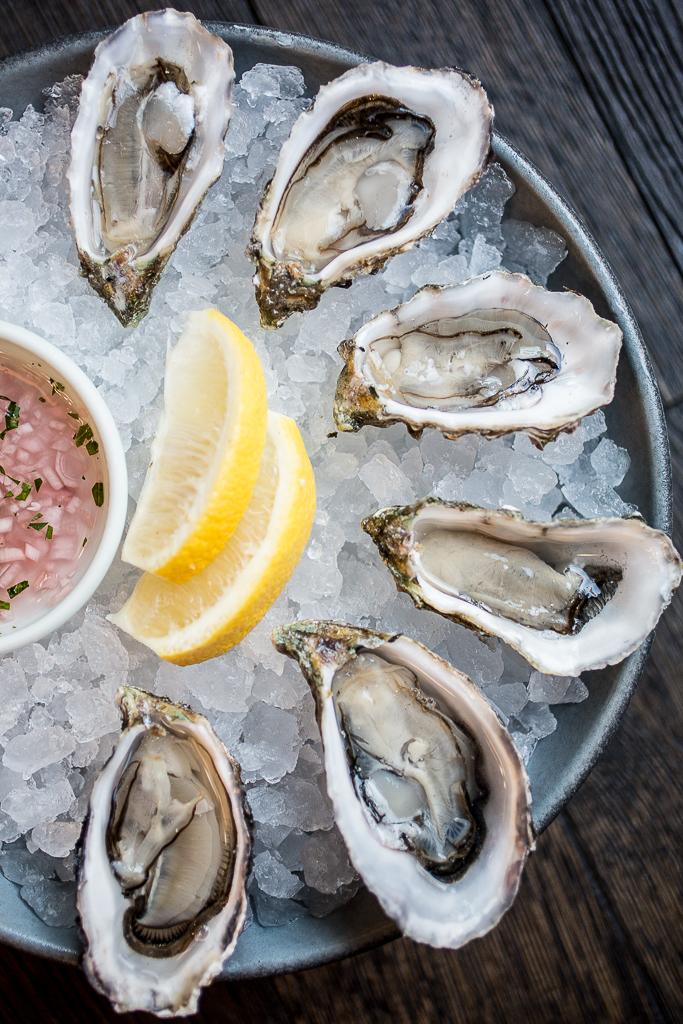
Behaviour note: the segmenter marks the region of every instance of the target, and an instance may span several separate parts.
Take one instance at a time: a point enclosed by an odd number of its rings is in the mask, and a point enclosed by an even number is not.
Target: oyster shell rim
[[[232,954],[246,923],[248,904],[246,885],[253,854],[252,829],[253,821],[241,775],[241,767],[215,732],[208,719],[187,704],[126,684],[117,690],[115,697],[121,716],[121,729],[111,754],[96,777],[76,850],[77,855],[76,926],[83,946],[79,959],[88,979],[96,990],[108,998],[116,1012],[144,1011],[160,1017],[187,1016],[197,1013],[201,991],[219,976],[225,963]],[[83,892],[86,882],[84,878],[90,833],[94,820],[94,801],[97,789],[104,789],[108,770],[115,766],[115,759],[127,732],[139,726],[148,729],[152,714],[165,715],[172,719],[184,720],[206,732],[228,769],[230,788],[226,787],[229,804],[234,817],[237,837],[233,875],[234,884],[223,909],[204,923],[207,930],[213,922],[220,948],[216,956],[195,972],[189,984],[168,1005],[142,1005],[140,1001],[128,1002],[129,992],[125,974],[104,980],[95,959],[83,912]],[[181,970],[183,957],[190,955],[198,940],[196,935],[186,950],[167,958],[166,962],[177,961]],[[215,927],[230,904],[234,891],[237,896],[221,930]],[[144,961],[145,957],[131,949],[134,958]],[[152,964],[164,963],[152,957]]]
[[[391,573],[398,590],[407,593],[417,608],[435,612],[480,634],[496,637],[518,652],[533,668],[542,673],[569,676],[605,668],[619,663],[637,650],[656,626],[681,581],[683,562],[667,533],[649,526],[640,515],[586,519],[564,519],[545,522],[527,519],[519,510],[508,507],[493,509],[461,501],[450,501],[429,495],[409,505],[385,507],[365,518],[360,525],[377,546],[381,558]],[[457,607],[443,608],[434,603],[434,598],[425,589],[411,560],[411,529],[410,524],[424,511],[437,506],[448,511],[480,513],[485,517],[520,524],[531,529],[538,527],[543,535],[556,529],[593,530],[612,525],[622,528],[629,523],[638,525],[626,529],[639,529],[662,549],[663,567],[670,571],[659,593],[659,601],[649,618],[644,618],[641,608],[639,631],[634,641],[633,634],[620,649],[581,660],[576,653],[573,662],[566,651],[571,644],[580,648],[585,643],[587,632],[600,616],[595,617],[575,635],[562,635],[545,630],[535,630],[495,614],[455,596],[444,600],[458,602]],[[530,654],[524,643],[527,634],[533,638],[534,633],[541,638],[536,647],[549,642],[547,654]],[[503,631],[490,628],[489,618],[503,622]],[[521,639],[514,636],[514,630],[521,632]]]
[[[70,158],[67,174],[70,219],[82,273],[96,293],[100,295],[124,327],[137,326],[148,312],[154,289],[167,263],[183,236],[189,229],[208,191],[221,175],[225,156],[225,139],[234,107],[232,96],[235,79],[234,54],[229,43],[211,30],[190,11],[178,11],[173,6],[134,14],[97,43],[80,89],[78,110],[70,135]],[[191,172],[199,177],[199,187],[194,196],[192,207],[176,225],[164,247],[158,244],[168,233],[168,226],[178,215],[175,202],[171,217],[149,249],[129,260],[127,256],[130,247],[122,247],[113,253],[97,252],[93,244],[92,161],[85,163],[90,145],[92,115],[86,117],[84,101],[95,111],[95,126],[99,123],[98,108],[102,89],[109,74],[92,77],[100,60],[106,70],[105,56],[109,47],[129,34],[134,35],[142,25],[149,34],[163,29],[163,22],[168,20],[183,23],[185,30],[198,36],[206,47],[212,46],[225,60],[225,111],[218,146],[201,164],[201,174],[195,166]],[[189,193],[179,202],[182,207],[189,202]]]
[[[246,254],[257,265],[253,280],[263,328],[278,328],[293,312],[310,310],[315,307],[324,291],[333,286],[348,287],[358,275],[376,272],[392,257],[413,247],[421,238],[430,233],[448,214],[459,198],[478,181],[491,157],[494,109],[481,82],[473,75],[457,67],[428,68],[406,65],[393,65],[386,61],[365,59],[321,86],[311,103],[298,117],[281,149],[273,176],[266,184],[256,211],[253,227]],[[326,101],[358,77],[362,86],[363,79],[387,73],[391,76],[419,75],[454,76],[458,88],[467,83],[482,103],[482,143],[476,168],[460,185],[448,209],[435,220],[422,212],[422,205],[416,205],[417,222],[421,217],[428,222],[414,232],[415,213],[396,235],[406,235],[403,241],[373,253],[373,247],[384,235],[338,255],[318,273],[304,271],[296,261],[277,260],[270,247],[270,233],[291,177],[311,143],[304,149],[297,135],[306,136],[306,129],[315,116],[317,104],[321,101],[321,108],[332,105]],[[369,89],[353,92],[351,99],[371,95]],[[323,110],[326,126],[330,113],[339,108],[338,104],[329,111]],[[343,267],[332,273],[327,270],[340,262]],[[388,89],[385,95],[392,97],[396,91]],[[410,106],[404,92],[401,101]],[[350,257],[355,250],[360,250],[360,256]],[[435,147],[439,129],[435,124]]]
[[[402,422],[413,437],[419,438],[425,429],[436,429],[450,441],[471,433],[492,439],[516,432],[526,433],[534,445],[541,449],[561,434],[573,432],[585,417],[610,404],[614,397],[618,365],[624,335],[619,325],[597,314],[592,302],[585,296],[571,289],[556,292],[533,282],[527,275],[498,268],[451,285],[427,285],[420,288],[407,300],[381,311],[363,323],[353,336],[342,341],[337,350],[344,362],[338,378],[333,405],[334,424],[341,432],[355,432],[367,425],[383,427]],[[614,333],[615,340],[610,374],[604,378],[601,401],[596,387],[595,404],[591,401],[579,411],[564,419],[547,425],[533,421],[536,404],[528,406],[528,421],[496,426],[495,418],[499,408],[498,403],[473,411],[468,409],[449,411],[412,407],[395,399],[382,398],[366,371],[366,346],[381,337],[378,331],[385,322],[389,328],[391,318],[398,321],[402,314],[408,315],[411,307],[431,298],[446,298],[493,279],[512,287],[522,287],[527,292],[557,296],[561,303],[569,295],[579,300],[595,325]],[[559,387],[565,369],[562,365],[553,379],[540,385],[541,394],[546,387],[554,391]],[[519,304],[500,307],[526,310]],[[453,421],[452,427],[443,425],[448,418]],[[557,344],[557,338],[551,334],[552,341]]]
[[[408,937],[441,948],[458,948],[493,929],[513,903],[518,891],[527,857],[535,848],[530,782],[521,757],[495,708],[469,677],[421,643],[399,633],[386,633],[327,620],[301,620],[274,628],[272,638],[277,649],[297,661],[314,697],[323,747],[327,790],[333,805],[336,820],[351,859],[367,888],[376,896],[385,912]],[[416,663],[422,657],[433,668],[435,678],[440,673],[458,680],[458,685],[448,689],[453,705],[457,705],[460,687],[467,695],[465,699],[477,705],[477,720],[487,719],[483,727],[485,734],[494,731],[510,760],[517,786],[514,811],[509,813],[515,822],[505,874],[503,891],[491,910],[491,899],[480,913],[492,915],[488,920],[475,917],[474,923],[459,933],[459,922],[425,923],[420,917],[420,909],[411,911],[410,900],[421,887],[424,899],[442,889],[440,899],[453,894],[477,863],[478,855],[461,876],[449,881],[436,878],[419,865],[408,851],[390,850],[372,836],[372,829],[363,812],[353,787],[333,700],[331,684],[337,670],[353,658],[360,649],[379,651],[384,647],[397,656],[386,659],[399,664],[408,664],[408,653],[415,658],[412,663],[424,686],[430,674]],[[396,896],[381,882],[390,878],[392,873],[387,871],[367,880],[373,857],[363,860],[347,815],[342,813],[350,795],[371,839],[395,863],[410,864],[418,876]],[[330,737],[338,739],[339,747],[334,752],[343,759],[344,768],[333,777],[330,765]],[[480,733],[468,726],[479,746],[482,742]],[[448,687],[435,684],[444,705],[446,701],[442,691]],[[490,828],[488,824],[483,842],[485,848]],[[400,655],[404,647],[408,648],[403,661]]]

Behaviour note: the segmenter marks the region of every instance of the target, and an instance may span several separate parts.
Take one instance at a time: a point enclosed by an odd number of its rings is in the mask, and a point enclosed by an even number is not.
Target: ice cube
[[[459,216],[460,228],[463,235],[473,237],[478,234],[486,241],[496,244],[501,242],[501,224],[505,206],[515,191],[515,187],[500,164],[496,162],[489,166],[477,184],[467,192],[457,205],[456,211]]]
[[[469,257],[468,277],[474,277],[489,272],[500,266],[502,258],[501,249],[487,243],[483,234],[478,233],[474,239]],[[461,255],[463,252],[463,247],[461,242]],[[464,249],[465,255],[468,250]]]
[[[302,887],[302,881],[284,865],[280,859],[271,852],[267,850],[258,854],[254,860],[254,874],[262,891],[271,896],[285,899],[293,897]]]
[[[589,693],[580,678],[548,675],[535,671],[531,673],[529,681],[529,699],[534,702],[552,704],[581,702]]]
[[[334,820],[330,804],[317,783],[287,775],[277,786],[256,785],[248,791],[248,800],[254,819],[258,822],[289,825],[308,831],[331,828]]]
[[[424,258],[419,249],[412,249],[407,252],[399,254],[390,260],[383,274],[384,281],[390,288],[401,290],[409,287],[412,281],[413,274],[417,272],[423,264]]]
[[[307,838],[301,850],[301,856],[306,884],[322,893],[333,894],[339,889],[340,885],[346,885],[354,879],[356,873],[349,860],[345,845],[337,829],[327,831],[320,831]]]
[[[239,86],[249,97],[252,105],[256,105],[264,97],[296,98],[303,94],[305,86],[303,74],[298,67],[286,65],[277,65],[257,64],[243,74],[239,82]]]
[[[116,706],[110,695],[97,687],[86,690],[80,690],[69,695],[66,700],[66,706],[74,737],[80,742],[86,742],[110,733],[120,731],[120,717]]]
[[[555,466],[572,464],[583,453],[584,439],[583,433],[580,429],[569,433],[561,433],[554,441],[547,443],[542,452],[543,461]]]
[[[618,447],[611,439],[603,437],[591,454],[590,458],[592,466],[598,476],[613,488],[619,486],[623,480],[630,466],[630,458],[628,452],[623,448]]]
[[[409,503],[415,500],[415,492],[405,473],[385,455],[378,453],[368,460],[361,468],[358,475],[376,499],[380,506]]]
[[[484,688],[484,692],[487,697],[496,707],[506,719],[521,712],[529,699],[525,685],[519,681],[500,685],[496,684],[489,685]]]
[[[282,899],[268,895],[257,888],[253,893],[254,912],[259,924],[263,927],[281,927],[307,915],[307,909],[300,903],[291,899]]]
[[[612,487],[602,480],[595,479],[594,481],[587,481],[573,480],[563,485],[563,492],[566,498],[583,517],[590,518],[610,516],[621,517],[631,515],[635,511],[633,506],[624,502]]]
[[[546,704],[533,703],[529,702],[520,712],[515,715],[516,722],[524,729],[530,733],[536,740],[544,738],[554,732],[557,727],[557,720]]]
[[[244,721],[243,740],[237,752],[239,760],[245,773],[256,773],[269,782],[277,782],[287,773],[292,771],[297,763],[299,740],[297,717],[295,713],[271,706],[257,700],[252,706]]]
[[[52,927],[62,927],[67,928],[75,926],[76,912],[75,898],[76,886],[74,882],[65,882],[48,879],[43,879],[34,883],[23,886],[20,891],[21,898],[31,907],[41,920]]]
[[[502,229],[505,245],[504,262],[506,269],[527,274],[537,284],[546,286],[549,276],[566,257],[567,249],[564,239],[552,230],[512,219],[503,222]]]
[[[5,734],[17,724],[23,711],[27,710],[29,695],[25,673],[19,662],[8,657],[3,660],[2,687],[2,700],[0,704],[0,735]]]
[[[81,832],[81,826],[80,822],[62,821],[46,822],[36,826],[32,831],[31,837],[36,846],[52,857],[64,859],[74,848]]]
[[[11,881],[20,885],[26,885],[38,882],[52,874],[53,866],[48,856],[40,852],[31,854],[27,851],[23,842],[15,842],[4,846],[0,852],[0,867],[5,877]]]
[[[5,813],[12,817],[19,827],[25,831],[41,823],[54,820],[61,815],[68,812],[74,800],[74,794],[70,785],[65,779],[55,785],[39,789],[26,783],[10,791],[1,801],[0,806]]]
[[[21,773],[25,780],[41,768],[61,760],[74,751],[76,745],[73,735],[60,727],[44,727],[42,728],[31,728],[28,733],[16,735],[7,742],[2,760],[4,765],[13,771]]]

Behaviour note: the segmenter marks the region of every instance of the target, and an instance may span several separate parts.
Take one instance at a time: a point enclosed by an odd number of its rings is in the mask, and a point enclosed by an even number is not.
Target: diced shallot
[[[56,470],[64,485],[73,487],[77,486],[82,476],[82,460],[79,458],[80,452],[72,446],[70,451],[64,452],[57,452],[55,466]]]
[[[26,451],[32,454],[39,454],[45,450],[45,441],[37,434],[34,436],[22,438],[22,448]]]
[[[45,465],[42,470],[44,478],[54,490],[63,490],[63,485],[61,480],[54,469],[50,465]]]
[[[23,560],[24,556],[24,550],[16,547],[6,547],[4,548],[0,548],[0,563],[4,563]]]
[[[31,605],[38,602],[50,608],[70,590],[84,550],[83,542],[92,532],[100,511],[94,500],[93,487],[104,479],[97,445],[88,445],[88,430],[83,429],[85,421],[65,390],[30,367],[15,367],[7,362],[0,362],[0,401],[0,419],[10,417],[0,444],[0,600],[6,600],[6,591],[26,580],[28,586],[19,591],[25,595],[17,604],[18,612],[34,614]],[[2,617],[15,618],[13,601],[11,610]]]

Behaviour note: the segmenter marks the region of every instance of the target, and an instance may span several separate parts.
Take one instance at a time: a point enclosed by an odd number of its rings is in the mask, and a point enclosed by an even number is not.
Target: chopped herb
[[[103,484],[100,480],[93,485],[92,489],[92,493],[94,501],[97,507],[102,507],[104,502],[104,489]]]
[[[30,484],[26,482],[24,482],[20,491],[16,498],[17,501],[25,501],[28,497],[30,493],[32,488]]]
[[[32,523],[42,518],[42,514],[43,513],[39,512],[32,516],[30,523]]]
[[[11,600],[29,587],[29,582],[26,579],[6,589],[10,600]]]
[[[1,474],[11,480],[14,483],[19,485],[20,481],[6,473],[5,469],[1,466],[0,467],[0,474]]]
[[[41,487],[43,482],[41,478],[35,478],[34,481],[34,486],[37,493],[39,491]]]
[[[80,415],[77,413],[73,411],[68,411],[68,416],[74,419],[79,420],[80,420]]]
[[[73,437],[76,446],[78,447],[82,446],[87,441],[93,438],[93,433],[92,429],[88,423],[82,423],[79,427]]]
[[[3,600],[1,601],[0,602],[0,609],[3,610],[9,610],[11,606],[9,602]]]
[[[52,386],[52,396],[57,392],[64,392],[65,388],[64,384],[50,377],[49,381]]]
[[[47,521],[42,521],[38,522],[29,522],[28,526],[33,529],[37,531],[41,530],[48,525]]]
[[[49,524],[46,532],[46,536],[47,540],[51,540],[53,536],[53,527]]]
[[[0,434],[0,439],[4,439],[7,432],[17,428],[19,424],[20,414],[20,406],[15,402],[10,400],[5,413],[5,429]]]
[[[89,455],[93,456],[97,454],[99,449],[98,442],[93,439],[88,441],[86,445],[86,450]]]

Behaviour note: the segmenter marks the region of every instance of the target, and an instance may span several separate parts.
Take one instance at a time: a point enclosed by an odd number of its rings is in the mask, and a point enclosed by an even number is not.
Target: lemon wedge
[[[153,650],[163,659],[180,664],[193,664],[220,654],[237,644],[260,620],[286,584],[305,548],[315,514],[315,481],[313,471],[298,428],[293,420],[272,412],[268,416],[267,437],[259,476],[249,505],[243,518],[223,548],[206,568],[186,582],[175,584],[151,575],[142,576],[129,599],[119,612],[110,616],[110,621]]]
[[[262,367],[254,347],[237,326],[216,309],[190,313],[185,331],[167,359],[164,393],[164,411],[151,451],[151,464],[122,551],[123,560],[174,582],[183,582],[206,567],[224,546],[248,506],[259,473],[265,441],[267,414],[266,385]]]

